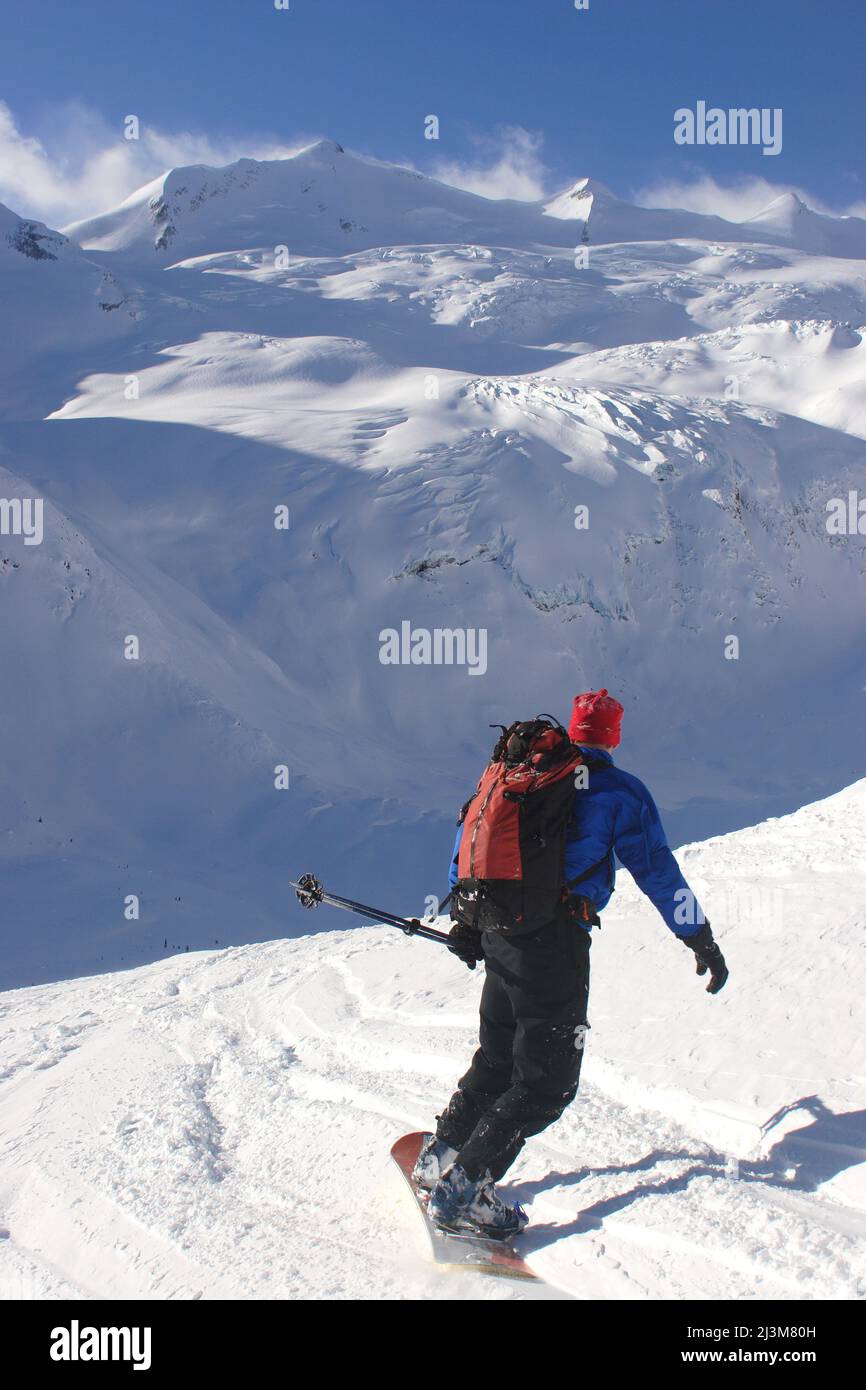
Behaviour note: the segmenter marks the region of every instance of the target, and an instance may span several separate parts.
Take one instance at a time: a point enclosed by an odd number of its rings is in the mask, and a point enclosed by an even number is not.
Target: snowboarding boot
[[[431,1191],[452,1164],[457,1155],[457,1151],[438,1139],[435,1134],[426,1134],[412,1173],[412,1181],[420,1188],[426,1191]]]
[[[478,1180],[472,1180],[459,1165],[453,1165],[432,1190],[426,1211],[434,1223],[443,1229],[458,1232],[464,1231],[496,1239],[507,1240],[519,1234],[527,1224],[528,1217],[519,1203],[509,1204],[500,1197],[488,1173]]]

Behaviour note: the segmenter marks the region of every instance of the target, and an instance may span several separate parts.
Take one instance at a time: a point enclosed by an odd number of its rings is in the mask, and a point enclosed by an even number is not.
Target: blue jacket
[[[596,865],[594,872],[572,890],[590,899],[598,912],[607,904],[615,888],[615,857],[633,876],[638,886],[655,906],[670,929],[679,937],[693,936],[705,922],[700,906],[689,888],[666,841],[658,810],[646,786],[636,777],[616,767],[610,754],[603,750],[586,748],[584,754],[589,768],[586,788],[575,791],[575,813],[566,843],[565,876],[568,882]],[[449,884],[452,888],[457,880],[457,862],[463,826],[458,828],[449,875]]]

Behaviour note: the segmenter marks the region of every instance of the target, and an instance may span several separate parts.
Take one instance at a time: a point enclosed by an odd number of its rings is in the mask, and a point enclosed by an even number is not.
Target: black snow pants
[[[497,1181],[506,1172],[527,1139],[552,1124],[576,1095],[588,1022],[590,931],[578,924],[565,906],[553,922],[533,934],[507,936],[494,932],[483,933],[486,974],[480,1005],[480,1045],[446,1109],[438,1119],[437,1136],[459,1152],[457,1161],[472,1180],[489,1173]]]

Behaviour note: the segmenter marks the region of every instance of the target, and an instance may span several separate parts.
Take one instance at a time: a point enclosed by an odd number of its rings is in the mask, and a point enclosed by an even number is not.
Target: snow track
[[[523,1248],[548,1289],[527,1289],[474,1274],[445,1274],[426,1263],[423,1233],[387,1155],[397,1134],[429,1123],[464,1066],[474,1044],[474,1014],[481,982],[433,944],[405,940],[388,928],[363,928],[179,958],[128,972],[2,995],[3,1057],[10,1059],[0,1093],[0,1283],[6,1295],[158,1298],[482,1299],[570,1296],[577,1298],[853,1298],[866,1293],[866,1203],[852,1193],[844,1205],[782,1170],[772,1156],[734,1159],[651,1105],[616,1099],[603,1085],[616,1060],[595,1067],[591,1044],[580,1097],[556,1126],[529,1144],[507,1179],[532,1219]],[[702,999],[712,1039],[720,1002]],[[601,934],[596,955],[614,946]]]

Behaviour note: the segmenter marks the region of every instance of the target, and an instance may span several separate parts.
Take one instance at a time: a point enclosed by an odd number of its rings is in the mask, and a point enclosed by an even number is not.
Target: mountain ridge
[[[745,223],[733,223],[720,217],[674,209],[644,208],[627,202],[597,181],[582,177],[551,198],[528,201],[489,198],[463,190],[410,168],[349,153],[334,140],[320,140],[290,157],[264,161],[244,157],[226,166],[191,165],[172,169],[134,192],[115,209],[68,225],[64,233],[88,250],[128,252],[148,245],[158,252],[191,254],[217,248],[207,240],[213,229],[195,215],[215,198],[243,202],[239,195],[261,193],[264,207],[273,208],[272,198],[291,199],[271,225],[297,241],[303,253],[411,241],[446,241],[449,233],[484,241],[497,231],[507,244],[576,245],[585,225],[596,243],[696,237],[733,241],[749,240],[757,227],[765,240],[815,249],[819,242],[825,254],[866,255],[866,219],[835,219],[802,207],[809,217],[803,226],[772,211],[779,200]],[[234,249],[252,249],[249,231],[240,215],[222,225],[234,238]],[[419,188],[430,206],[418,207]]]

